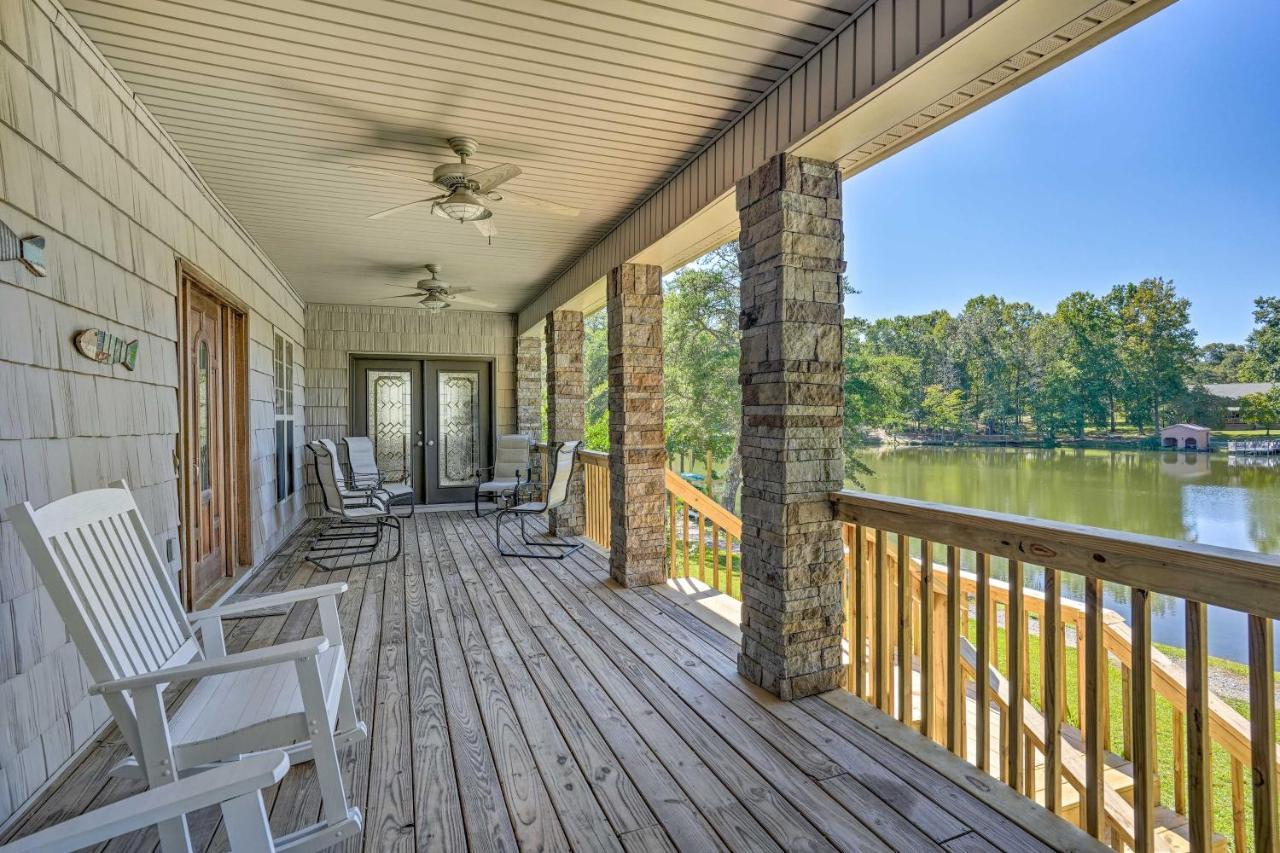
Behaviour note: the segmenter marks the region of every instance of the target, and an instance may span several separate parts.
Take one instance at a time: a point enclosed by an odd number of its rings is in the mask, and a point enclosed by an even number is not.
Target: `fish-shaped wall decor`
[[[98,329],[89,329],[78,334],[75,339],[76,348],[88,358],[103,364],[120,364],[130,371],[135,370],[139,345],[137,340],[126,342],[121,338]]]

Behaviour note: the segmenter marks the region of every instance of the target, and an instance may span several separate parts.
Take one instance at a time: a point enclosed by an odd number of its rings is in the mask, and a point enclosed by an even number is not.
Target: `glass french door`
[[[486,362],[464,362],[369,358],[359,358],[352,361],[351,433],[370,437],[385,482],[403,482],[413,485],[419,504],[469,501],[472,497],[478,470],[489,464],[491,439],[490,365]]]
[[[490,431],[489,364],[485,362],[459,362],[427,361],[424,372],[427,436],[426,458],[427,498],[429,504],[471,500],[477,483],[477,472],[489,464]]]

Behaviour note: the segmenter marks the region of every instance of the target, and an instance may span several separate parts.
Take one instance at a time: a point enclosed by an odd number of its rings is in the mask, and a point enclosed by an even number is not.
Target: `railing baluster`
[[[959,551],[955,546],[947,545],[947,568],[948,572],[947,595],[947,747],[952,753],[964,757],[965,747],[962,725],[966,712],[963,689],[963,672],[960,661],[961,617],[962,596]]]
[[[1131,669],[1133,770],[1134,774],[1134,817],[1136,849],[1140,853],[1154,849],[1155,778],[1158,771],[1155,752],[1151,653],[1151,625],[1150,594],[1146,589],[1134,588],[1131,592],[1132,647]]]
[[[913,678],[914,636],[912,615],[913,599],[909,536],[898,534],[897,542],[898,634],[898,719],[906,725],[911,725],[913,720],[913,701],[914,689]]]
[[[1023,651],[1022,647],[1023,599],[1023,568],[1021,562],[1009,559],[1008,577],[1008,604],[1006,610],[1006,640],[1008,667],[1009,701],[1006,712],[1005,777],[1007,783],[1017,791],[1021,784],[1023,697]]]
[[[863,697],[867,696],[866,675],[866,646],[868,621],[866,617],[865,574],[865,529],[859,525],[852,525],[852,550],[854,609],[854,635],[856,639],[856,653],[853,659],[856,694]]]
[[[1250,615],[1248,621],[1250,722],[1252,753],[1252,789],[1254,849],[1258,851],[1274,850],[1276,842],[1276,812],[1275,689],[1272,621],[1265,617]]]
[[[697,521],[698,529],[698,566],[699,580],[704,583],[706,582],[706,568],[705,564],[706,556],[706,520],[702,512],[699,512]]]
[[[720,590],[720,563],[719,559],[720,541],[720,529],[718,525],[711,522],[712,548],[712,589]]]
[[[1174,811],[1179,814],[1186,814],[1185,781],[1185,742],[1182,736],[1185,726],[1183,712],[1178,708],[1174,706],[1171,710],[1172,750],[1172,771],[1174,791]]]
[[[689,562],[690,539],[689,534],[690,512],[689,504],[686,501],[683,505],[682,525],[683,539],[683,544],[682,565],[683,577],[689,577]]]
[[[1190,835],[1192,850],[1210,850],[1213,832],[1213,795],[1211,769],[1212,743],[1210,736],[1210,715],[1207,650],[1207,614],[1205,605],[1195,601],[1185,601],[1187,706],[1186,729],[1188,764],[1188,788]]]
[[[1082,733],[1086,725],[1085,716],[1085,709],[1087,700],[1086,689],[1086,677],[1085,656],[1083,652],[1084,634],[1083,615],[1077,612],[1072,622],[1076,638],[1076,673],[1077,677],[1076,692],[1076,697],[1078,713],[1077,717]]]
[[[1102,714],[1107,700],[1107,655],[1103,640],[1103,594],[1102,581],[1087,576],[1084,580],[1085,608],[1083,637],[1078,637],[1077,655],[1084,659],[1085,703],[1082,718],[1084,723],[1086,772],[1085,785],[1085,829],[1095,838],[1102,839],[1104,830],[1103,803],[1105,727]]]
[[[676,577],[676,556],[677,542],[676,519],[676,504],[677,500],[675,494],[669,492],[669,519],[670,541],[670,562],[669,577]]]
[[[1056,813],[1061,811],[1061,745],[1060,738],[1062,714],[1062,705],[1058,674],[1063,668],[1060,623],[1060,579],[1057,571],[1048,567],[1044,567],[1045,607],[1041,641],[1043,661],[1042,686],[1045,723],[1045,789],[1046,807]]]
[[[977,595],[975,636],[977,645],[975,673],[977,767],[983,771],[989,771],[991,743],[990,730],[990,686],[988,676],[991,651],[989,641],[991,634],[989,623],[994,620],[991,614],[989,556],[982,552],[976,552]]]
[[[932,543],[928,540],[921,540],[920,577],[920,676],[921,732],[928,737],[937,738],[936,723],[934,679],[935,649],[934,644],[934,609],[932,551]]]
[[[1231,761],[1231,778],[1230,789],[1232,809],[1233,840],[1235,851],[1245,851],[1247,842],[1244,787],[1244,764],[1238,759],[1233,757]]]
[[[876,707],[888,714],[892,714],[892,708],[890,704],[890,686],[891,676],[887,662],[891,658],[892,652],[889,639],[889,624],[887,603],[886,534],[885,530],[876,530],[875,563],[873,576],[875,609],[874,614],[875,636],[874,684]]]

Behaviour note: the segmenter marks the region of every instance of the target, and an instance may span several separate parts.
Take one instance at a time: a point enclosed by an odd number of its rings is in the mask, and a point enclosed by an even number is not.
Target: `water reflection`
[[[1280,467],[1242,464],[1223,453],[1148,452],[1065,449],[911,447],[862,451],[860,456],[876,473],[864,479],[868,491],[1275,554],[1280,554]],[[1246,620],[1243,614],[1211,607],[1209,622],[1210,654],[1242,661],[1247,657]],[[1179,599],[1152,596],[1153,635],[1157,642],[1184,645],[1183,607]],[[1128,588],[1106,584],[1105,605],[1129,617]],[[1079,576],[1064,575],[1063,595],[1083,601],[1083,581]],[[1043,589],[1043,574],[1030,566],[1026,573],[1028,586]],[[1004,561],[992,560],[992,575],[1002,580],[1008,576]],[[965,554],[964,568],[973,569],[973,554]]]

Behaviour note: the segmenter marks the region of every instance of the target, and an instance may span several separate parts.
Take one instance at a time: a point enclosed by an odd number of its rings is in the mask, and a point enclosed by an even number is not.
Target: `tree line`
[[[867,321],[855,318],[846,321],[847,406],[856,408],[855,421],[872,428],[959,433],[975,432],[1019,436],[1032,431],[1045,438],[1083,437],[1089,429],[1115,433],[1121,420],[1143,434],[1178,420],[1216,423],[1222,419],[1226,402],[1203,389],[1207,383],[1280,381],[1280,297],[1259,297],[1254,304],[1255,328],[1244,345],[1214,343],[1199,347],[1189,319],[1190,301],[1178,295],[1172,281],[1155,278],[1116,286],[1103,296],[1081,291],[1068,295],[1049,313],[995,296],[975,296],[957,316],[943,310]]]
[[[1176,420],[1210,421],[1219,416],[1223,403],[1202,390],[1205,382],[1280,381],[1280,298],[1262,296],[1255,301],[1255,329],[1244,345],[1214,344],[1198,347],[1189,319],[1190,301],[1178,295],[1171,281],[1155,278],[1117,286],[1103,296],[1080,291],[1063,299],[1051,313],[995,296],[975,296],[957,316],[941,310],[869,321],[854,316],[845,320],[845,447],[855,448],[869,430],[922,430],[952,436],[977,432],[1018,435],[1034,432],[1047,439],[1082,436],[1089,429],[1115,431],[1122,421],[1142,432]],[[724,502],[731,507],[740,481],[739,295],[740,281],[736,243],[719,248],[664,280],[664,368],[667,448],[672,456],[687,453],[700,460],[708,450],[721,462]],[[608,447],[607,390],[607,318],[603,311],[585,319],[586,446],[602,450]],[[852,455],[846,467],[854,478],[862,468]]]

